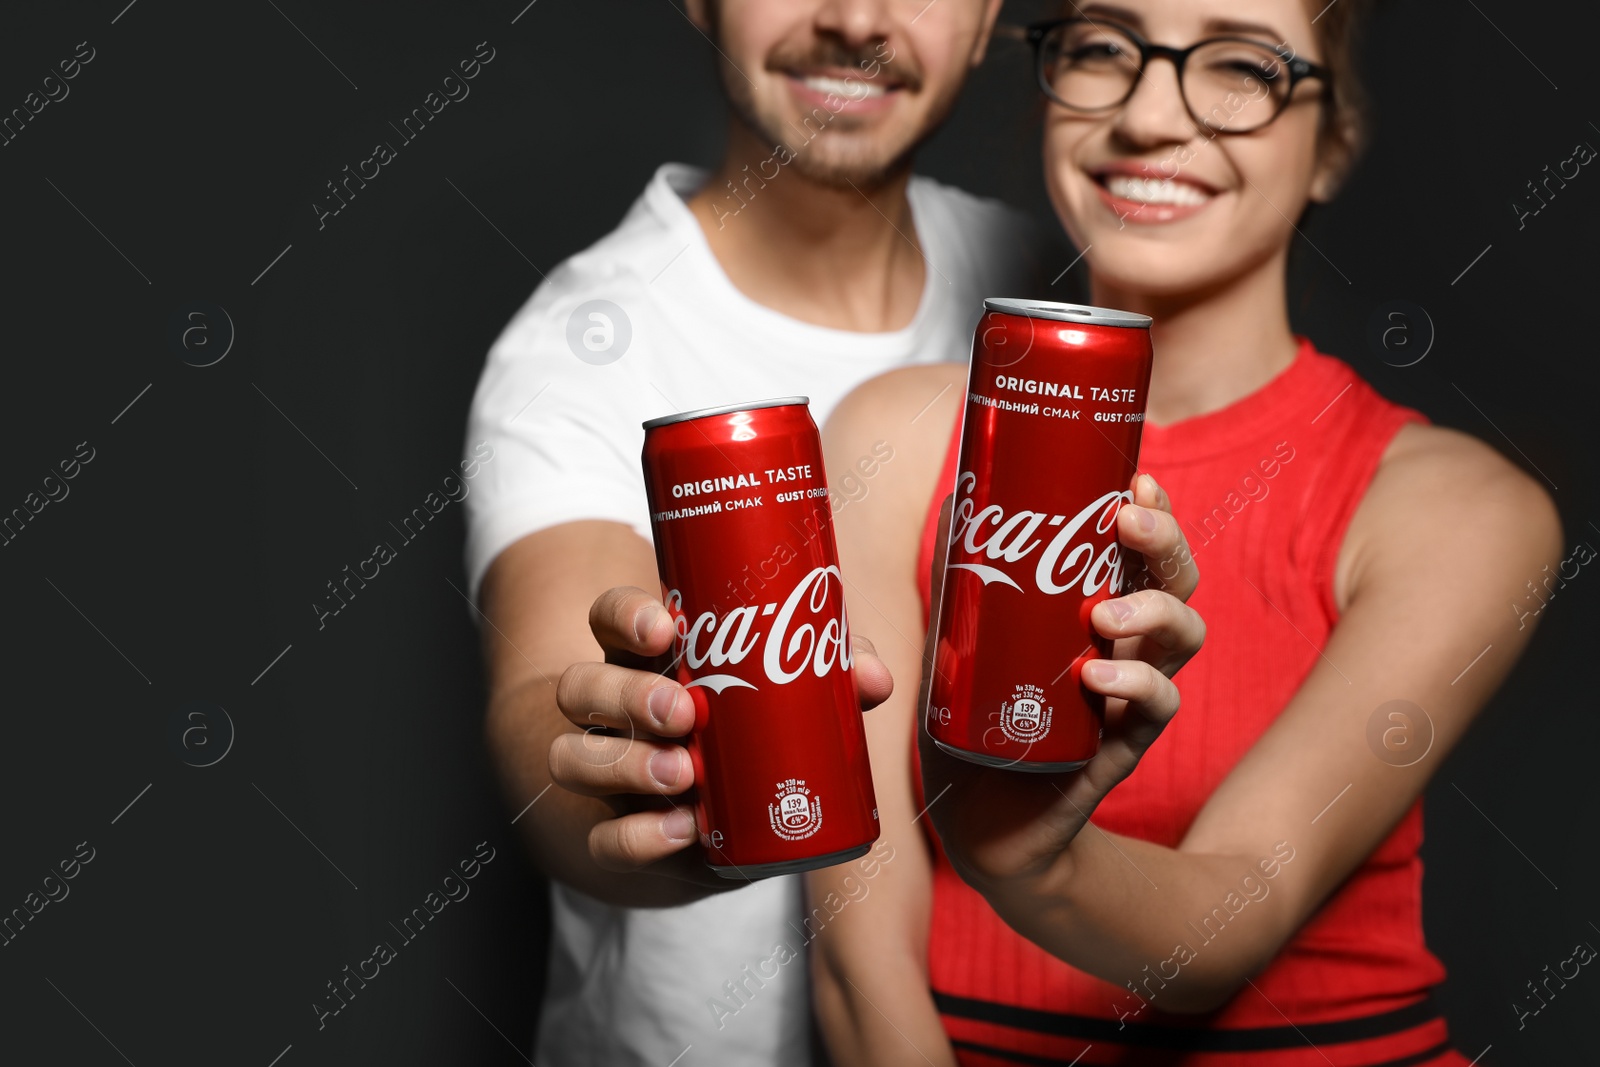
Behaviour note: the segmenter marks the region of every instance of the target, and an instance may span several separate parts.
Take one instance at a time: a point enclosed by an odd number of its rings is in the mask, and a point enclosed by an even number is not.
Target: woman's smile
[[[1151,164],[1129,161],[1095,167],[1087,173],[1100,199],[1120,220],[1140,224],[1162,224],[1189,218],[1206,208],[1220,194],[1218,189],[1197,179],[1169,173],[1170,169]]]

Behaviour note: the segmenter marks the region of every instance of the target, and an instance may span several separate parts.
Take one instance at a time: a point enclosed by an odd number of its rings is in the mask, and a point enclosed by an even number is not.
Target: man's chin
[[[910,169],[918,138],[907,138],[903,132],[885,128],[891,125],[879,118],[869,123],[841,116],[834,120],[838,128],[816,130],[798,119],[787,121],[777,115],[745,112],[737,95],[733,98],[736,113],[761,142],[783,148],[773,154],[784,170],[792,171],[810,181],[828,187],[866,190],[897,179]],[[771,180],[764,166],[761,175]]]
[[[913,153],[909,148],[896,154],[880,150],[854,151],[848,150],[819,150],[819,146],[808,146],[796,151],[788,167],[812,182],[835,188],[856,188],[864,191],[897,180],[911,168]]]
[[[905,165],[887,164],[869,165],[856,162],[844,163],[802,163],[798,158],[792,166],[799,174],[816,184],[840,189],[849,188],[865,191],[887,184],[900,176],[907,169]]]

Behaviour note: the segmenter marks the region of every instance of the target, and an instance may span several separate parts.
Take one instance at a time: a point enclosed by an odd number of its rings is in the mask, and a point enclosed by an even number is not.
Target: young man
[[[580,1064],[667,1066],[693,1045],[691,1062],[797,1065],[810,1063],[805,960],[771,961],[802,909],[798,877],[738,885],[711,877],[685,842],[694,832],[684,812],[662,807],[652,780],[670,787],[682,772],[674,754],[650,767],[616,754],[561,710],[591,705],[611,675],[574,670],[556,687],[565,670],[620,644],[589,624],[589,606],[603,590],[624,585],[659,591],[639,459],[645,419],[677,411],[793,394],[809,395],[817,424],[855,384],[900,364],[965,358],[982,297],[1035,291],[1026,224],[1004,208],[911,174],[912,154],[948,114],[967,73],[983,57],[999,0],[688,0],[688,14],[716,46],[731,113],[725,157],[712,173],[664,164],[616,230],[551,273],[494,344],[472,405],[467,441],[493,443],[494,457],[468,501],[467,573],[481,608],[490,691],[486,733],[514,811],[537,800],[518,822],[552,882],[552,955],[535,1059],[544,1067]],[[648,633],[654,609],[641,601],[633,623]]]

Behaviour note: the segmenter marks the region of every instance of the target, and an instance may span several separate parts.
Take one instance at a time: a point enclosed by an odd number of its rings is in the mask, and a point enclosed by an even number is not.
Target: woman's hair
[[[1323,0],[1305,0],[1314,20],[1313,24],[1321,63],[1332,71],[1333,83],[1322,122],[1321,148],[1342,155],[1340,171],[1347,172],[1365,148],[1370,132],[1369,102],[1362,81],[1357,52],[1360,35],[1375,0],[1335,0],[1330,5]]]

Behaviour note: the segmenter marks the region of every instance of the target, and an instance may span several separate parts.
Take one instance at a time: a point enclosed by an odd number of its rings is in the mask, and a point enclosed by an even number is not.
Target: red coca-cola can
[[[1116,514],[1131,495],[1152,366],[1149,316],[1081,305],[989,298],[975,332],[962,428],[942,597],[938,609],[934,671],[924,723],[935,744],[952,755],[987,766],[1039,772],[1064,772],[1082,767],[1099,749],[1105,698],[1081,686],[1082,664],[1110,656],[1112,643],[1091,630],[1090,613],[1096,603],[1122,593],[1123,570],[1116,530]]]
[[[862,856],[879,835],[878,817],[852,664],[853,658],[820,440],[805,397],[788,397],[740,405],[697,410],[648,420],[642,458],[663,600],[676,626],[673,673],[695,701],[696,722],[687,742],[697,784],[695,802],[701,845],[710,869],[730,879],[750,879],[828,866]]]

